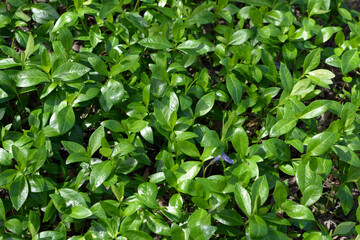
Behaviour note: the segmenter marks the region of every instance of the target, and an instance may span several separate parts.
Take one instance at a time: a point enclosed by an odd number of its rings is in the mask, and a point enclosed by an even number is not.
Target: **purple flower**
[[[234,160],[229,157],[226,153],[222,152],[221,155],[219,155],[212,160],[212,162],[216,162],[220,160],[221,159],[222,159],[227,162],[231,164],[234,164]]]
[[[280,70],[280,64],[278,62],[274,62],[275,65],[278,71]]]

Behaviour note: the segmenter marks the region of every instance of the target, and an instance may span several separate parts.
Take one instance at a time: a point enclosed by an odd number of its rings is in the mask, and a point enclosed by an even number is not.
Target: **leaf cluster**
[[[360,104],[359,52],[360,40],[359,12],[348,7],[343,0],[221,0],[213,1],[163,0],[53,0],[49,1],[8,0],[0,2],[0,239],[103,239],[132,240],[165,239],[188,240],[229,239],[328,239],[344,236],[360,239],[359,187],[360,183],[360,117],[358,111]]]

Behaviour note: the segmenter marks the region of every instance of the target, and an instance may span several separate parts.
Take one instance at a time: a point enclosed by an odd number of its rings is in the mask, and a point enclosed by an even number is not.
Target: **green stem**
[[[135,5],[134,10],[136,13],[136,10],[139,4],[139,0],[137,0]]]

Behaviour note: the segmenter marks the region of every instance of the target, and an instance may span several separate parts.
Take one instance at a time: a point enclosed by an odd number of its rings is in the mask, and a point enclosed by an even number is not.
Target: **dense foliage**
[[[356,237],[360,230],[359,186],[360,182],[360,118],[358,111],[360,104],[359,52],[360,34],[359,12],[352,10],[341,0],[228,0],[206,1],[176,0],[52,0],[48,1],[7,0],[0,3],[0,239],[127,239],[131,240],[166,239],[184,240],[229,239],[331,239],[338,236]]]

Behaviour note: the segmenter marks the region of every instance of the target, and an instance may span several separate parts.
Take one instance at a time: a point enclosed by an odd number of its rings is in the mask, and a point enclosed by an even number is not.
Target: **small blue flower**
[[[219,155],[212,160],[212,162],[216,162],[220,160],[221,159],[222,159],[227,162],[231,164],[234,164],[234,160],[229,157],[226,153],[222,152],[221,155]]]

